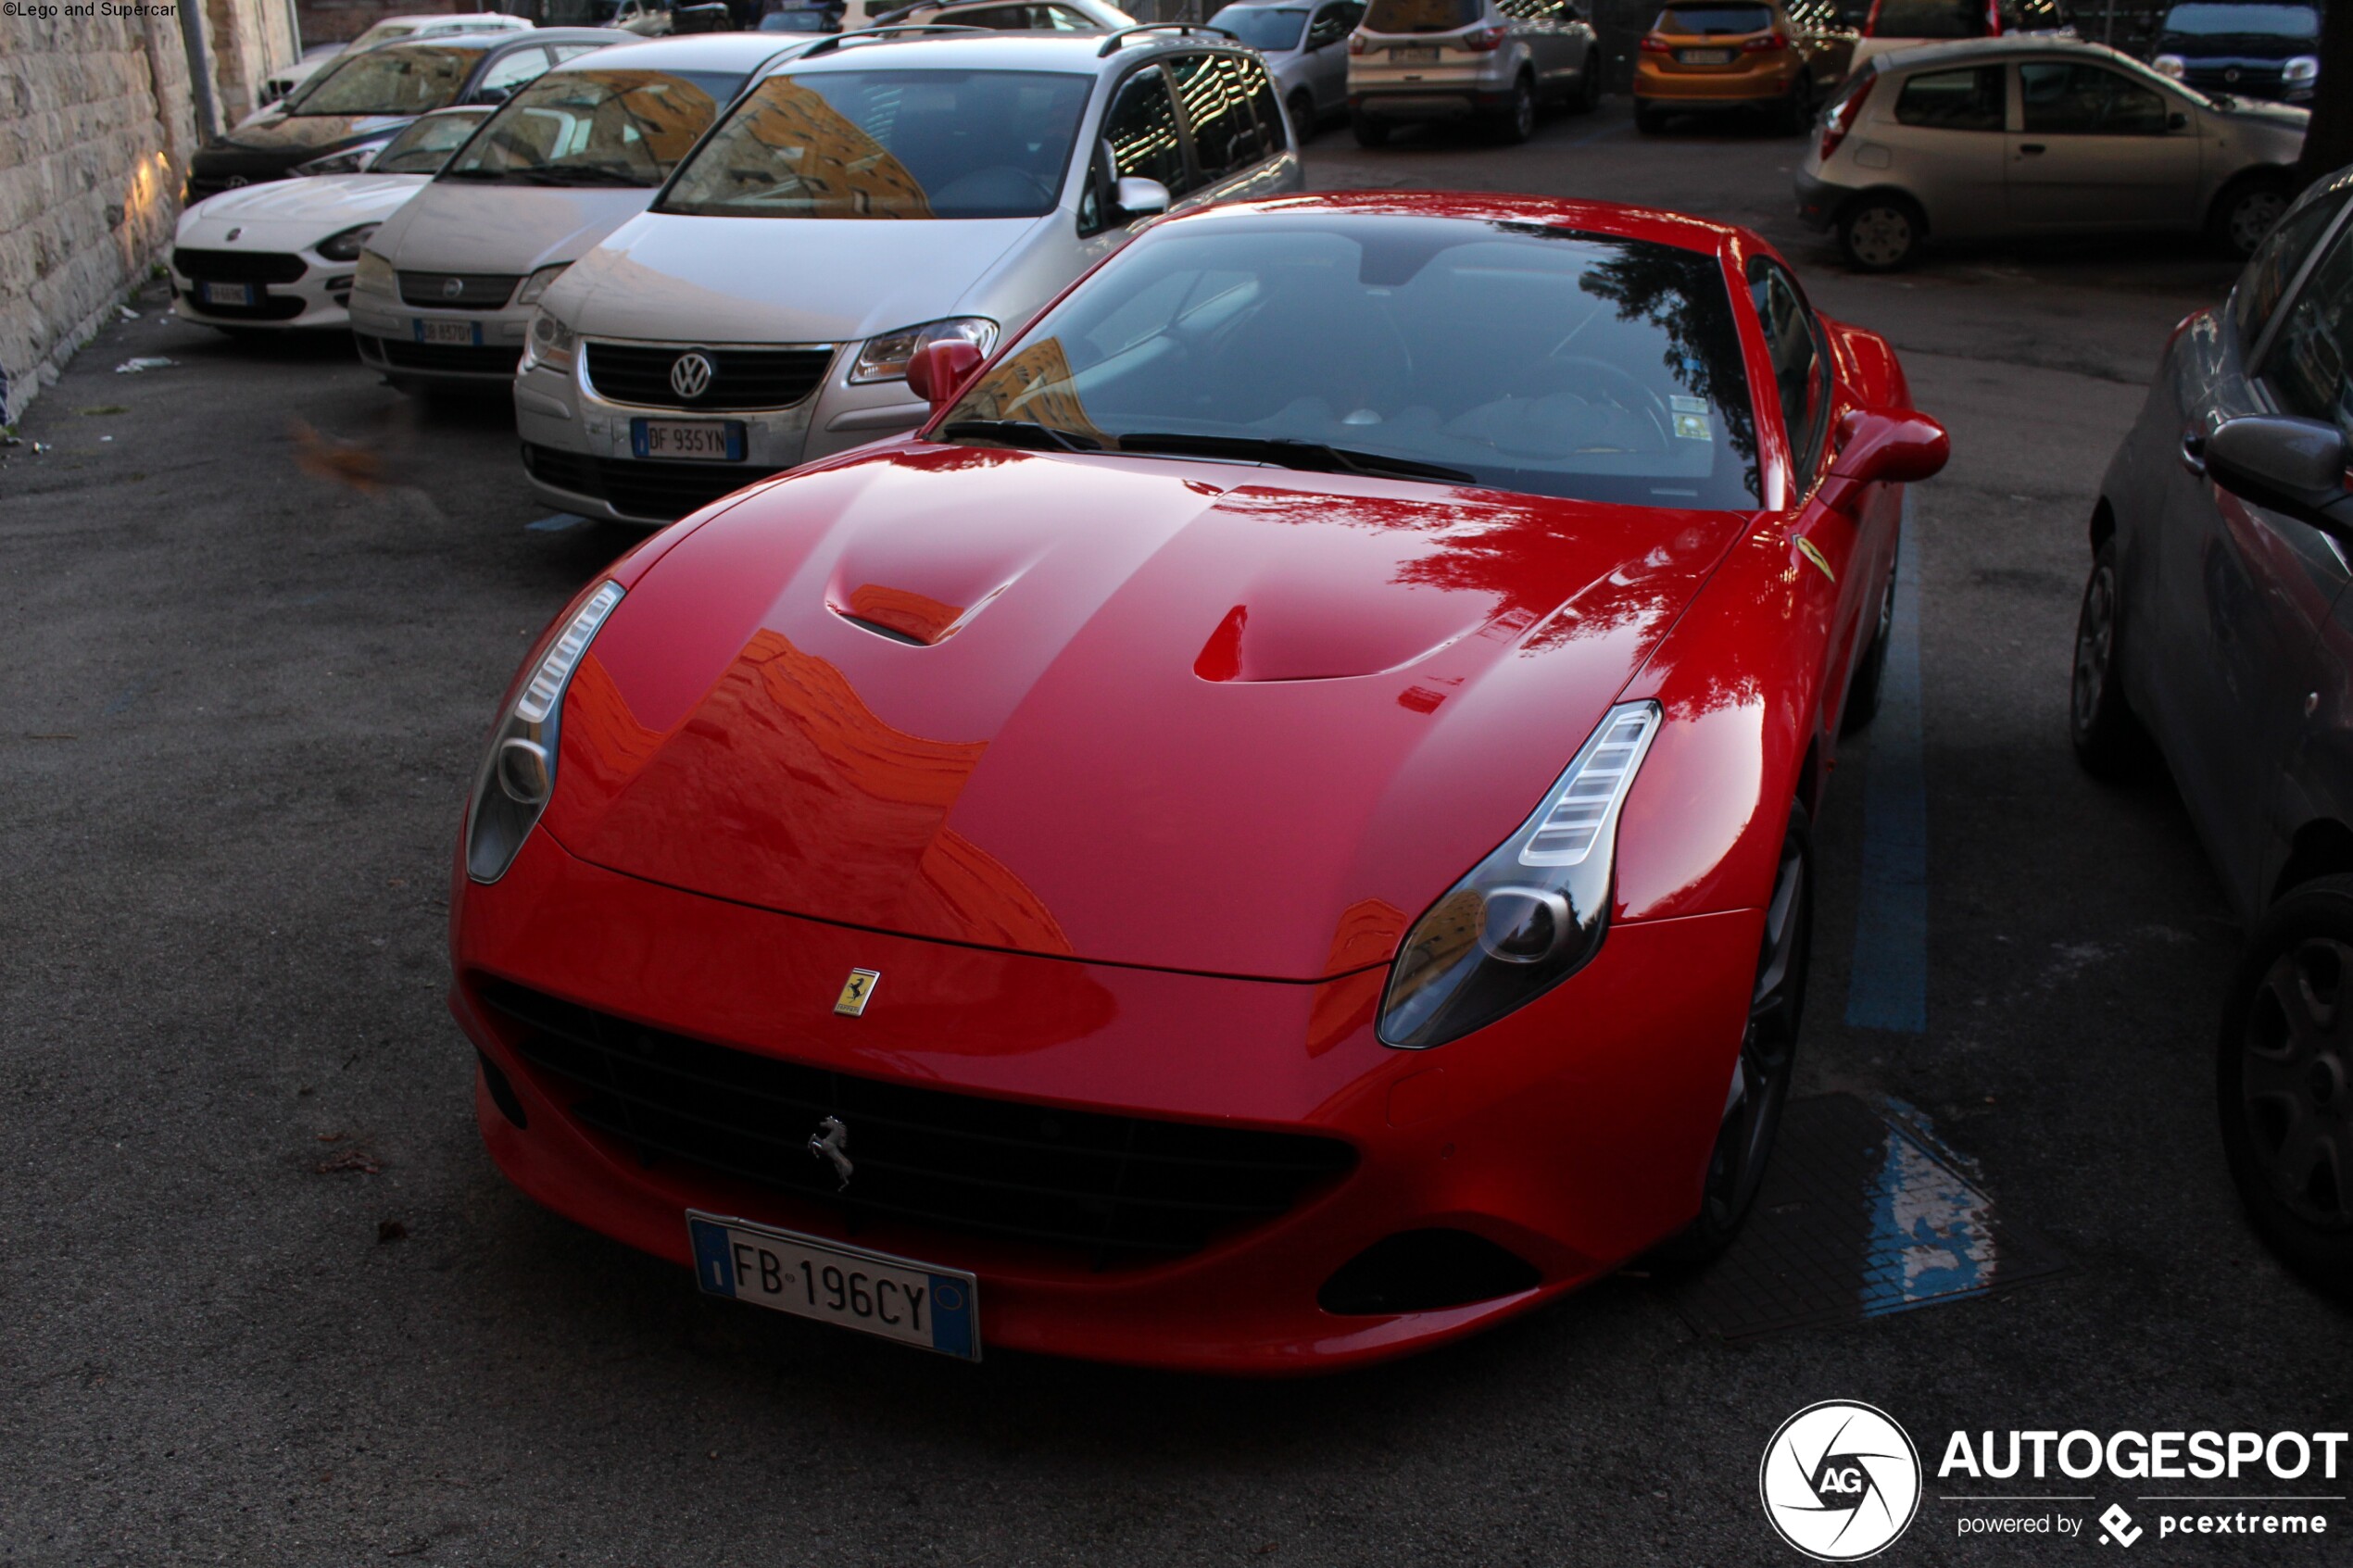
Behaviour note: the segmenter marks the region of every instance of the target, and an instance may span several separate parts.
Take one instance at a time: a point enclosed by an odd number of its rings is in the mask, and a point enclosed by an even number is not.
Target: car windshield
[[[1214,14],[1209,25],[1231,33],[1245,44],[1265,52],[1283,53],[1299,48],[1308,16],[1304,8],[1231,6]]]
[[[487,116],[484,114],[454,110],[425,116],[396,135],[368,166],[371,173],[432,174],[438,171]]]
[[[792,32],[823,33],[836,31],[829,12],[820,9],[798,9],[771,12],[761,19],[758,31],[773,32]]]
[[[649,187],[660,184],[742,84],[743,73],[585,68],[543,74],[510,99],[443,176],[447,180],[528,184],[600,184]]]
[[[479,49],[422,44],[387,46],[345,56],[312,79],[313,85],[291,107],[291,114],[308,116],[416,115],[452,103],[483,54]]]
[[[1661,12],[1655,26],[1655,31],[1682,35],[1743,35],[1763,31],[1774,25],[1770,7],[1759,5],[1677,6]]]
[[[838,219],[975,219],[1036,217],[1051,209],[1059,196],[1082,113],[1095,83],[1091,74],[936,69],[833,70],[769,78],[754,89],[680,170],[659,211],[706,216]]]
[[[1149,232],[1044,318],[943,416],[937,437],[994,445],[1196,456],[1472,483],[1527,493],[1651,506],[1745,510],[1759,504],[1751,397],[1729,292],[1714,257],[1637,240],[1518,223],[1382,216],[1256,215]]]
[[[2256,4],[2200,4],[2176,6],[2166,15],[2161,30],[2166,34],[2192,36],[2253,35],[2317,40],[2320,33],[2320,17],[2315,9],[2299,6]]]
[[[1450,32],[1476,25],[1485,14],[1485,0],[1372,0],[1362,25],[1365,31],[1384,35]]]
[[[1934,39],[1962,39],[1984,36],[1988,31],[1984,7],[1980,0],[1881,0],[1869,31],[1875,37]]]

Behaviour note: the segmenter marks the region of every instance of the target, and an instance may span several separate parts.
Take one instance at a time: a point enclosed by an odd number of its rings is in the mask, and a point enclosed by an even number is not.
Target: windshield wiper
[[[1101,451],[1101,445],[1089,438],[1031,420],[995,419],[957,420],[942,427],[940,434],[950,439],[970,438],[992,441],[1010,446],[1032,449],[1086,452]]]
[[[1122,451],[1233,458],[1307,471],[1345,472],[1374,476],[1416,478],[1464,483],[1477,483],[1476,475],[1466,470],[1376,453],[1296,439],[1216,436],[1173,433],[1123,433],[1118,439]]]
[[[516,177],[527,182],[548,185],[591,184],[625,186],[646,188],[659,182],[659,177],[651,179],[625,170],[592,166],[549,166],[511,170]]]

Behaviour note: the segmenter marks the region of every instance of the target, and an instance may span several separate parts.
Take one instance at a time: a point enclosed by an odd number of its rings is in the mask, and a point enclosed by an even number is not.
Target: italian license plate
[[[1400,64],[1436,64],[1440,60],[1441,52],[1438,47],[1397,47],[1390,50],[1390,61]]]
[[[202,303],[213,306],[234,307],[249,307],[256,303],[254,287],[251,283],[206,282],[198,284],[198,293]]]
[[[631,420],[632,455],[639,458],[675,459],[736,462],[743,460],[745,442],[743,421],[682,421],[635,418]]]
[[[930,1265],[735,1219],[687,1211],[698,1286],[703,1292],[824,1322],[973,1361],[980,1360],[975,1281],[970,1273]]]
[[[483,342],[480,323],[472,321],[440,320],[419,319],[414,323],[416,341],[423,344],[451,345],[480,345]]]
[[[1724,65],[1731,63],[1734,57],[1734,52],[1728,49],[1691,49],[1680,52],[1679,58],[1681,63],[1692,65]]]

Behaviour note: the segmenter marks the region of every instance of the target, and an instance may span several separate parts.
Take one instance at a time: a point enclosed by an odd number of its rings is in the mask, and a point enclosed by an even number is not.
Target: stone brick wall
[[[296,13],[285,0],[203,0],[223,124],[233,125],[259,106],[261,84],[273,69],[295,59],[301,51],[295,33]]]
[[[195,132],[186,57],[175,17],[63,16],[53,18],[0,18],[0,422],[11,422],[170,242]]]

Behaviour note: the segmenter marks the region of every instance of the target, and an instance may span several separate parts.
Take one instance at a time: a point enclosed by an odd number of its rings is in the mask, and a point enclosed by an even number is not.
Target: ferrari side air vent
[[[837,610],[837,614],[845,621],[869,633],[900,644],[916,646],[931,646],[923,639],[895,627],[852,614]]]

